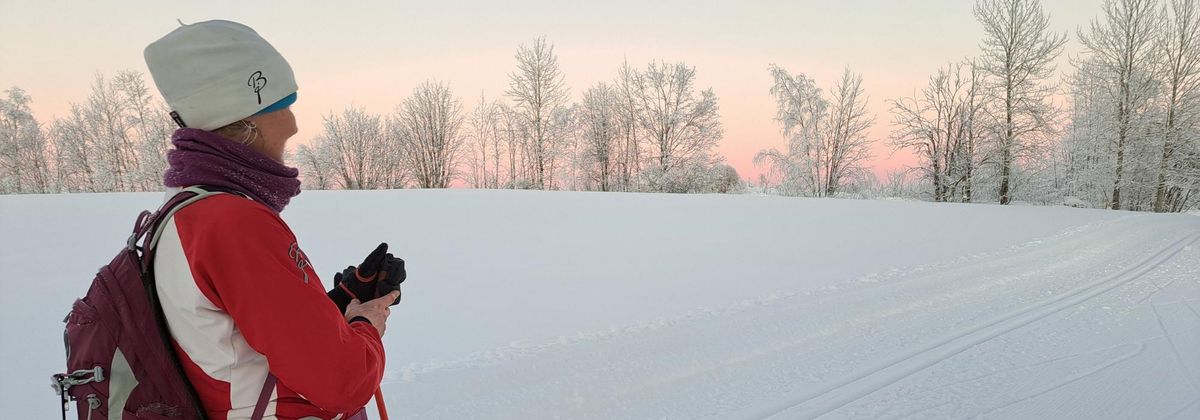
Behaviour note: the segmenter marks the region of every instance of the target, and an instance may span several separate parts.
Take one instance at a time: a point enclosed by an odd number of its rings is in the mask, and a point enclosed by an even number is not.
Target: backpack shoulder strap
[[[266,409],[275,390],[277,379],[273,374],[269,373],[268,374],[256,405],[251,417],[251,420],[262,420],[265,414]]]
[[[141,252],[142,273],[148,273],[152,268],[157,244],[165,227],[165,223],[176,213],[186,207],[205,198],[219,194],[230,193],[237,193],[231,190],[217,189],[204,186],[193,186],[185,188],[173,196],[154,213],[144,211],[139,217],[132,234],[127,242],[127,247],[133,250],[140,239],[142,243]]]

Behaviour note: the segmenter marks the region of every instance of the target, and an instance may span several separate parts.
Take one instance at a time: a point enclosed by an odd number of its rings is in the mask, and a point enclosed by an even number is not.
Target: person
[[[187,186],[212,186],[237,193],[213,195],[183,209],[168,219],[158,244],[153,268],[159,298],[175,352],[208,417],[215,419],[248,419],[259,409],[263,418],[298,419],[366,419],[364,407],[378,388],[383,374],[385,354],[381,340],[397,291],[367,302],[352,301],[342,314],[330,299],[290,228],[278,215],[299,191],[298,171],[282,162],[287,142],[298,130],[291,108],[298,90],[292,69],[279,52],[251,28],[235,22],[218,20],[182,25],[145,48],[145,59],[155,84],[172,111],[170,115],[181,127],[170,138],[175,149],[168,152],[169,168],[163,176],[169,195]]]

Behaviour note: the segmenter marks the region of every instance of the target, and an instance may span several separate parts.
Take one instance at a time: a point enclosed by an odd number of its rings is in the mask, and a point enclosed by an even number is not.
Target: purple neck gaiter
[[[245,193],[255,200],[265,204],[276,212],[281,212],[291,199],[300,193],[300,183],[297,169],[285,165],[252,148],[208,131],[191,128],[182,128],[175,131],[171,139],[175,148],[167,153],[169,168],[164,174],[164,184],[168,187],[184,187],[196,185],[207,185],[227,188]]]

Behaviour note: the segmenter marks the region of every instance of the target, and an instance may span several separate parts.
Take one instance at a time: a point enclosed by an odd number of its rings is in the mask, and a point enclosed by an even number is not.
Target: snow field
[[[742,196],[407,190],[305,192],[283,213],[318,272],[329,276],[385,240],[408,261],[409,278],[385,339],[389,363],[383,387],[391,415],[398,418],[901,418],[987,417],[998,418],[1196,418],[1200,411],[1200,242],[1200,218],[1187,215],[1156,215],[1047,207],[1017,207]],[[151,193],[0,197],[0,273],[9,291],[3,297],[1,405],[33,419],[56,413],[47,375],[62,368],[61,321],[71,301],[85,290],[93,272],[123,243],[138,210],[156,206],[163,196]]]

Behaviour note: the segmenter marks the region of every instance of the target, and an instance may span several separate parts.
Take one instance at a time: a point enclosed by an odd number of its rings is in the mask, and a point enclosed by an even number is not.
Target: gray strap
[[[266,409],[269,404],[271,396],[274,391],[277,380],[277,378],[269,372],[250,420],[262,420]]]
[[[149,246],[151,249],[155,248],[162,234],[166,224],[176,213],[191,204],[210,196],[224,193],[217,191],[207,191],[197,187],[190,187],[183,190],[194,193],[194,196],[182,202],[169,210],[166,215],[161,218],[162,222],[153,233]]]

